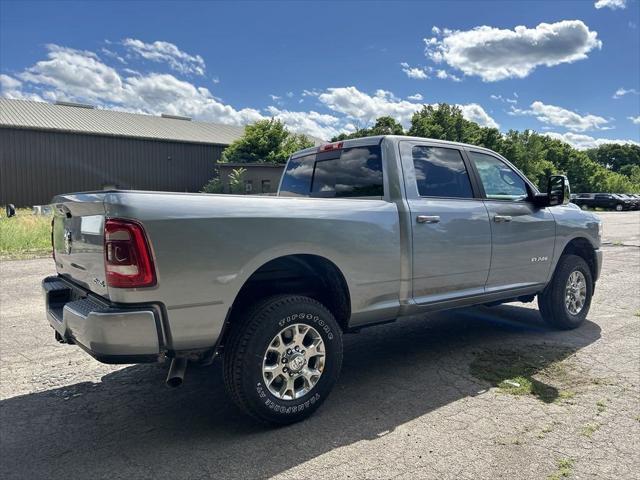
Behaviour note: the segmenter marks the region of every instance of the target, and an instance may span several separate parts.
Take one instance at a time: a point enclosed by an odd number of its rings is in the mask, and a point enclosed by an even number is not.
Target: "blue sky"
[[[241,124],[272,116],[282,119],[294,130],[325,138],[369,124],[378,115],[390,114],[407,125],[412,113],[424,103],[446,102],[460,105],[466,117],[485,125],[498,126],[501,130],[530,128],[563,139],[582,149],[609,140],[640,143],[640,8],[638,0],[524,1],[481,2],[232,2],[2,2],[0,8],[0,72],[3,97],[50,101],[59,100],[81,101],[104,107],[154,114],[171,113],[222,123]]]

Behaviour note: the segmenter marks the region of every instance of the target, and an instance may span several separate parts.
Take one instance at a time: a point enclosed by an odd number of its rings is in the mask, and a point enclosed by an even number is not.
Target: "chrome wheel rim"
[[[326,355],[324,341],[316,329],[308,325],[299,323],[288,326],[280,331],[270,342],[264,354],[262,370],[264,382],[271,394],[282,400],[294,400],[302,397],[311,391],[321,378],[325,365]]]
[[[575,271],[570,274],[566,284],[565,295],[565,304],[568,312],[573,315],[578,315],[583,309],[586,301],[587,289],[586,279],[583,273],[579,271]]]

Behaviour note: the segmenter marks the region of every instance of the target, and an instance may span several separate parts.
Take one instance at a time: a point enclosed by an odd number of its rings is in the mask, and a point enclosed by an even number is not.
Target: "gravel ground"
[[[343,373],[334,393],[311,420],[285,428],[265,429],[244,418],[224,396],[219,363],[205,369],[189,369],[184,387],[172,391],[163,386],[167,365],[110,366],[97,363],[78,348],[57,344],[44,317],[39,281],[53,272],[51,259],[0,262],[0,475],[3,479],[142,478],[279,478],[283,479],[438,478],[472,479],[515,478],[635,478],[640,468],[640,218],[639,212],[605,213],[604,268],[587,322],[578,330],[567,332],[550,331],[541,321],[535,303],[455,311],[368,329],[346,337]],[[543,395],[512,395],[502,383],[498,366],[513,373],[524,361],[535,369],[523,373]],[[487,371],[496,378],[487,382]]]

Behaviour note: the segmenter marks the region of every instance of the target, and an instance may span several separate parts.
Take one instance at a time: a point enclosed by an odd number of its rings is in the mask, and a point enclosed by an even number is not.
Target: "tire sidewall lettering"
[[[316,324],[326,335],[328,340],[333,340],[334,336],[333,332],[327,323],[320,316],[309,313],[298,313],[283,318],[279,320],[278,324],[282,329],[287,325],[295,322],[302,321],[312,322]]]

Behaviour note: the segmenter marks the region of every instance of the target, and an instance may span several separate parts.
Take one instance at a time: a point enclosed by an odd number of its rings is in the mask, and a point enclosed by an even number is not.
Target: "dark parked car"
[[[621,198],[622,200],[626,202],[626,201],[630,202],[630,209],[638,209],[640,205],[640,200],[634,196],[633,195],[625,194],[618,194],[617,196]]]
[[[584,210],[591,208],[613,209],[617,211],[628,210],[635,207],[635,202],[630,198],[624,198],[618,194],[602,193],[583,193],[577,194],[573,202]]]

